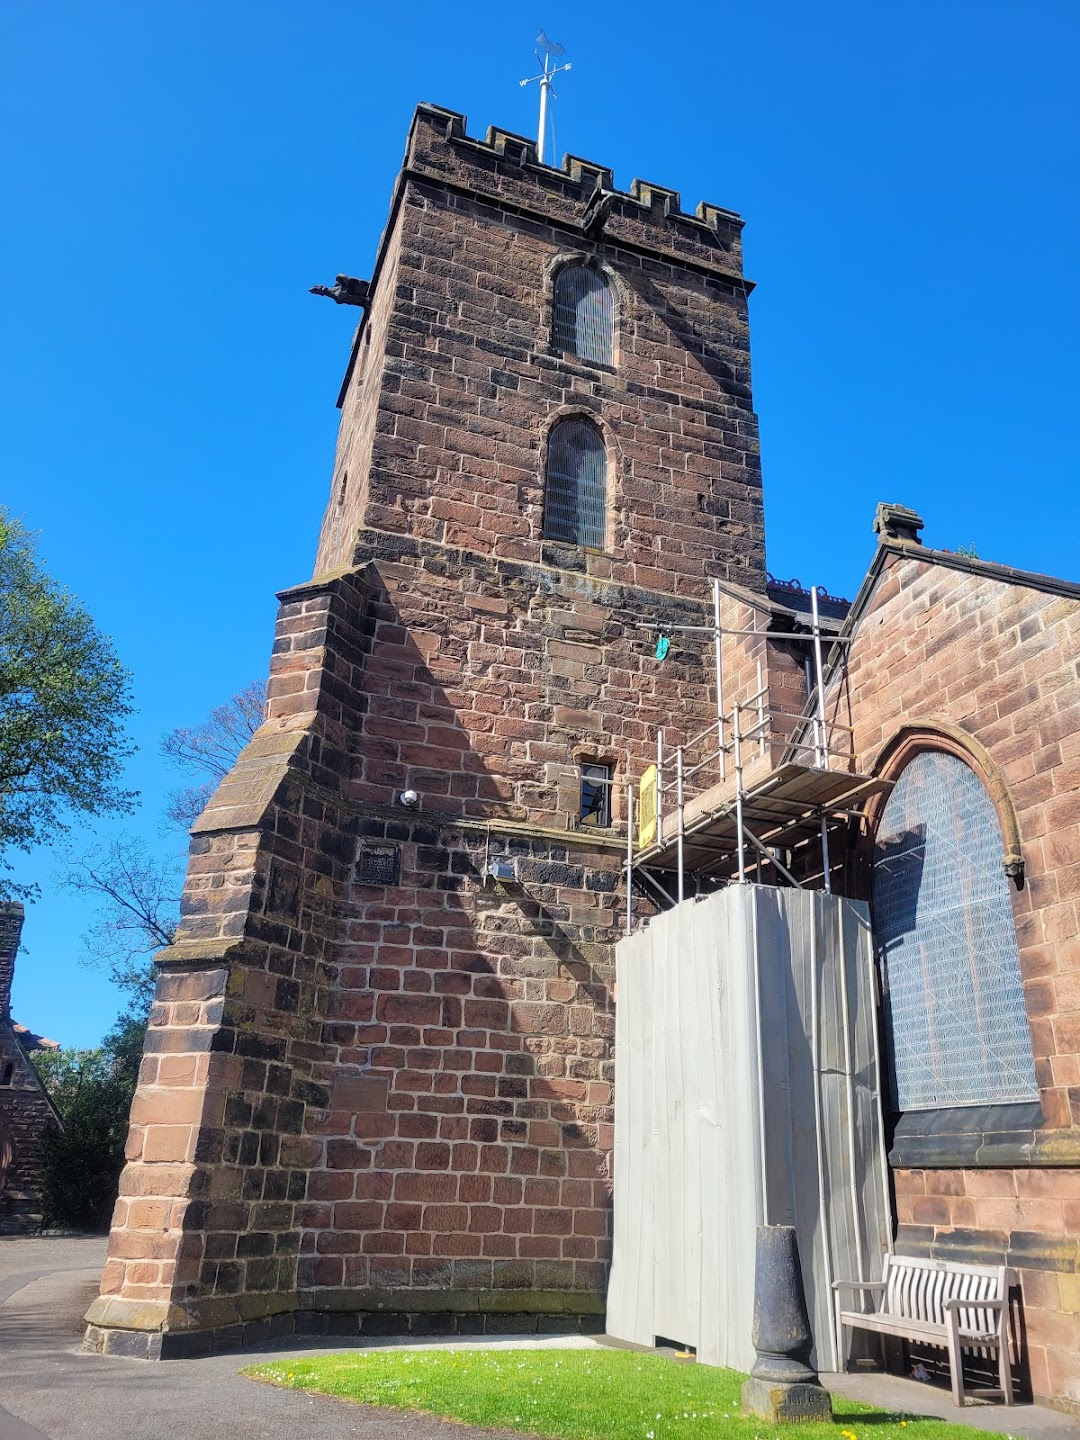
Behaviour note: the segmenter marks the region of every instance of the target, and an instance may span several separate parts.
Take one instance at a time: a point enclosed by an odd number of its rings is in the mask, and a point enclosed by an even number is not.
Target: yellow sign
[[[642,775],[639,787],[638,831],[638,847],[644,849],[652,845],[656,838],[657,769],[653,764]]]

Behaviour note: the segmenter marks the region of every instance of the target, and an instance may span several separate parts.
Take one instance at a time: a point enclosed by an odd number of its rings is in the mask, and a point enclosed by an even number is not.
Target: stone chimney
[[[918,533],[924,528],[924,521],[915,511],[902,505],[881,501],[877,506],[873,529],[880,538],[880,542],[890,539],[922,544]]]
[[[0,908],[0,1023],[10,1022],[11,993],[16,957],[19,947],[24,918],[24,908],[21,903],[14,902]]]

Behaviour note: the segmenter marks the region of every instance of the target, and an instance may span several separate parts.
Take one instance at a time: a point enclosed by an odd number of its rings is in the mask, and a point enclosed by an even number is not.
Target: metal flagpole
[[[556,74],[572,69],[571,64],[557,65],[554,61],[566,53],[562,45],[549,39],[542,28],[536,38],[536,59],[543,64],[542,74],[520,81],[522,87],[538,81],[540,90],[540,102],[537,147],[537,157],[540,164],[545,164],[548,107],[549,95],[553,96],[552,79]]]

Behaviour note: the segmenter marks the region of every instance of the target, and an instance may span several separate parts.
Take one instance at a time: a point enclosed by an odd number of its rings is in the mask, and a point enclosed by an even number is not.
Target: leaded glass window
[[[553,340],[556,348],[588,362],[610,365],[614,364],[614,303],[612,291],[603,276],[594,268],[584,265],[567,265],[559,271],[555,279]]]
[[[607,457],[603,438],[591,422],[581,417],[571,417],[557,423],[549,434],[544,509],[544,537],[598,549],[604,547],[606,528],[606,479]]]
[[[975,771],[951,753],[932,751],[918,753],[903,770],[884,809],[876,838],[873,881],[874,940],[883,983],[885,1019],[892,1064],[893,1104],[900,1111],[1033,1101],[1038,1096],[1000,828],[994,807]]]

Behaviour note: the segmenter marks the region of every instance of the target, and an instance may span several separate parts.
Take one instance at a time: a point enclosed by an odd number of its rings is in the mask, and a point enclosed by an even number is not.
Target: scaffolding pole
[[[719,579],[713,580],[714,647],[716,674],[717,717],[719,773],[722,782],[726,778],[726,749],[724,739],[724,718],[722,648],[721,606]]]
[[[634,786],[632,780],[627,780],[627,839],[626,862],[626,922],[625,926],[628,937],[632,932],[633,847],[634,799]]]
[[[733,707],[732,715],[733,723],[733,741],[736,784],[736,822],[737,840],[738,884],[746,884],[744,827],[743,810],[743,779],[741,741],[740,708],[737,702]]]
[[[676,792],[678,819],[677,842],[677,895],[680,904],[684,898],[684,794],[683,771],[683,749],[681,745],[676,751]]]
[[[829,770],[829,749],[822,655],[817,586],[812,586],[811,591],[812,625],[816,678],[818,722],[820,731],[819,767]],[[826,815],[823,810],[820,824],[823,882],[825,892],[831,894],[831,866]]]

